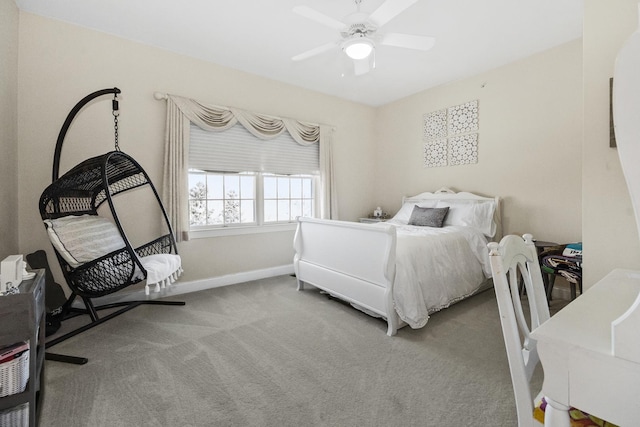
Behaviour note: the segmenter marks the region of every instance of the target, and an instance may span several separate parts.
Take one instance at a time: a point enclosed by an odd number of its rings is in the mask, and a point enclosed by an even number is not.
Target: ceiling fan
[[[354,75],[361,75],[369,72],[371,68],[375,68],[375,49],[376,43],[383,45],[426,51],[432,48],[435,43],[435,38],[431,37],[397,33],[389,33],[381,34],[377,31],[388,22],[419,0],[385,0],[373,13],[369,14],[360,11],[360,4],[363,0],[354,0],[358,11],[347,16],[341,21],[333,18],[307,6],[298,6],[293,8],[293,12],[311,20],[339,31],[341,38],[335,42],[327,43],[292,57],[292,61],[301,61],[325,52],[339,46],[346,55],[354,61]]]

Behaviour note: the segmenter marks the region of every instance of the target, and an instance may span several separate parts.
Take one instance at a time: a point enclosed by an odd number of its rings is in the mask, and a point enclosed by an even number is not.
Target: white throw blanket
[[[140,258],[141,263],[147,272],[147,276],[145,288],[145,294],[149,295],[149,287],[155,284],[155,293],[176,281],[183,271],[181,267],[181,259],[179,255],[169,254],[156,254]]]

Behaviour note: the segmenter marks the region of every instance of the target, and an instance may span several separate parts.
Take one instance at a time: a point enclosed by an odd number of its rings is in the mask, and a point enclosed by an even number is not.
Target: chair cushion
[[[70,215],[61,218],[44,220],[50,240],[55,248],[70,266],[74,268],[125,247],[125,243],[117,227],[110,220],[94,215],[84,215],[78,216]]]
[[[570,426],[573,427],[618,427],[613,424],[596,417],[583,412],[575,408],[570,408],[569,412],[570,420]],[[544,396],[536,406],[533,415],[535,419],[541,423],[544,423],[544,416],[547,403]]]

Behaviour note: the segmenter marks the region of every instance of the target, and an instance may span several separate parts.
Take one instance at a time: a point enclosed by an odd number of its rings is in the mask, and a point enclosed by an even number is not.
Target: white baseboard
[[[92,299],[95,306],[125,302],[151,300],[209,289],[252,281],[276,276],[294,274],[293,264],[281,266],[239,273],[199,280],[187,282],[178,281],[159,292],[153,292],[153,286],[149,295],[145,295],[144,289],[139,289],[127,291],[123,290],[103,297]],[[74,307],[84,308],[84,303],[78,299],[73,304]]]

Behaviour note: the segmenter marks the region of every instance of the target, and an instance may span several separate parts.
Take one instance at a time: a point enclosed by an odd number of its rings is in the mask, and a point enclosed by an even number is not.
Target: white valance
[[[320,212],[322,218],[337,218],[337,207],[331,151],[332,127],[327,125],[320,125],[288,118],[282,118],[250,112],[235,108],[204,104],[195,100],[178,96],[155,93],[156,99],[167,99],[167,117],[165,141],[163,200],[177,240],[188,239],[189,228],[187,207],[188,185],[188,155],[190,122],[205,130],[214,131],[225,131],[239,122],[251,133],[258,138],[265,140],[276,137],[286,130],[298,144],[305,145],[319,143],[321,184],[320,193]]]

